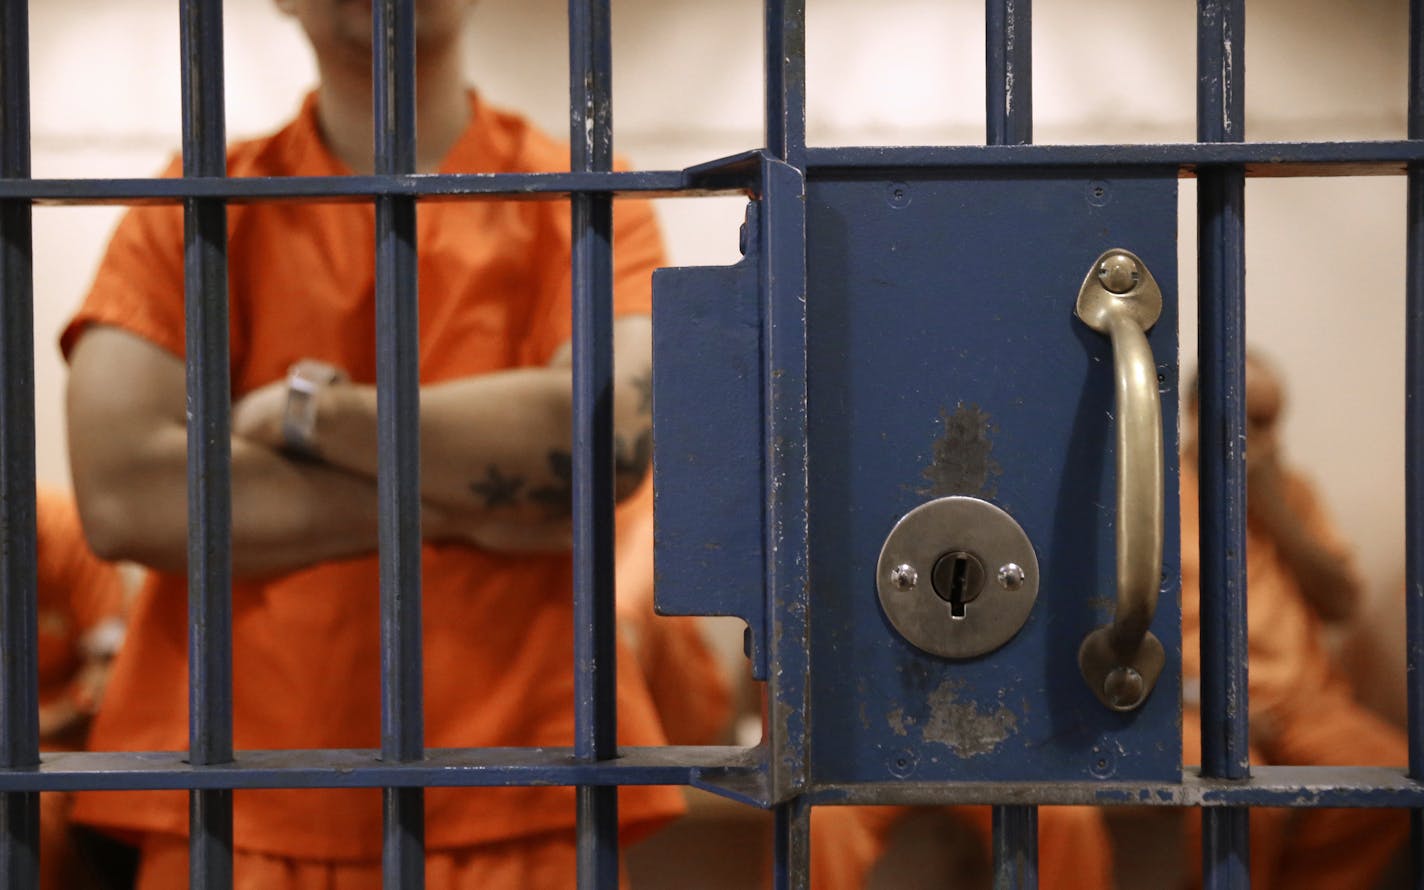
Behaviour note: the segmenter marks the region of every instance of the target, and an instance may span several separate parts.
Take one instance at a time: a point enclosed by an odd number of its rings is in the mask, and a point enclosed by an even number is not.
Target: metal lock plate
[[[1009,514],[987,501],[963,495],[936,499],[914,508],[897,522],[882,547],[877,568],[877,589],[883,610],[896,630],[919,649],[947,658],[970,658],[991,652],[1007,643],[1025,624],[1036,599],[1039,585],[1038,560],[1027,534]]]

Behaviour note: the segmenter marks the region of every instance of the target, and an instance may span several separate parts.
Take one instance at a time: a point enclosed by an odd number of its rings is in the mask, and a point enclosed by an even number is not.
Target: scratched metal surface
[[[1079,675],[1075,654],[1084,635],[1109,619],[1115,594],[1113,373],[1110,341],[1072,317],[1077,291],[1093,260],[1108,247],[1126,247],[1143,258],[1164,290],[1165,310],[1149,337],[1160,368],[1166,449],[1176,454],[1176,172],[1171,170],[1101,181],[1085,170],[934,179],[934,171],[890,170],[843,179],[813,178],[808,185],[808,419],[812,665],[811,676],[812,776],[815,784],[950,780],[1176,780],[1180,775],[1180,641],[1177,461],[1169,455],[1163,585],[1153,630],[1168,649],[1168,668],[1147,703],[1133,715],[1113,714],[1094,698]],[[1005,647],[975,660],[951,661],[922,653],[893,631],[876,598],[874,571],[881,544],[898,517],[932,497],[951,494],[982,496],[1013,514],[1034,542],[1043,580],[1029,623]]]
[[[762,198],[748,205],[742,236],[743,260],[731,266],[664,269],[654,275],[653,375],[656,609],[663,615],[732,615],[747,622],[747,651],[755,677],[767,682],[768,740],[763,768],[755,778],[740,773],[707,778],[735,796],[750,794],[763,803],[784,800],[805,786],[807,651],[806,611],[805,376],[805,237],[804,182],[800,171],[767,155],[757,156]]]

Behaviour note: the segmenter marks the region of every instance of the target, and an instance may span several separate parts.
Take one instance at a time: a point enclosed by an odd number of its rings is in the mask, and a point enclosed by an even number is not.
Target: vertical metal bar
[[[1406,661],[1409,756],[1409,775],[1416,780],[1424,779],[1424,167],[1412,163],[1407,174],[1406,325],[1406,607],[1407,638]],[[1409,36],[1408,139],[1424,139],[1424,0],[1410,0]],[[1412,886],[1424,890],[1424,811],[1415,809],[1411,815]]]
[[[1031,0],[986,0],[986,140],[989,145],[1029,144],[1032,137]],[[1038,813],[1035,806],[993,806],[993,824],[995,890],[1032,890],[1037,887],[1038,861],[1037,827]]]
[[[986,142],[991,145],[1026,144],[1032,142],[1032,81],[1031,0],[986,0]]]
[[[774,872],[778,888],[809,887],[810,806],[800,797],[808,783],[809,740],[808,695],[810,676],[808,616],[809,595],[806,498],[806,193],[803,172],[783,161],[766,158],[761,163],[761,202],[749,209],[748,224],[757,237],[765,350],[762,359],[767,388],[767,420],[764,445],[768,473],[763,533],[769,555],[765,577],[769,626],[768,650],[773,668],[766,672],[769,744],[766,750],[769,791],[780,802],[773,823]]]
[[[774,807],[773,890],[810,890],[810,845],[811,841],[810,826],[811,807],[803,797],[798,797]]]
[[[424,756],[419,419],[417,216],[414,198],[383,196],[376,198],[376,316],[379,542],[382,681],[382,759],[393,762],[417,761]],[[416,170],[416,82],[415,3],[381,0],[373,6],[373,72],[374,164],[377,175],[410,174]],[[384,788],[383,885],[404,890],[424,886],[424,797],[422,788]]]
[[[33,263],[31,206],[27,201],[0,202],[0,519],[0,673],[0,767],[26,767],[38,763],[35,470],[33,335]],[[0,6],[0,178],[27,178],[31,175],[29,89],[28,6],[25,0],[5,0]],[[39,795],[34,793],[0,793],[0,888],[28,888],[38,885]]]
[[[801,170],[805,170],[806,124],[805,5],[805,0],[765,0],[766,99],[766,139],[768,148],[774,156]]]
[[[232,760],[231,520],[230,379],[226,206],[219,200],[195,199],[185,202],[185,283],[188,499],[189,678],[190,760],[195,766],[223,763]],[[184,176],[222,176],[226,173],[222,5],[220,0],[181,0]],[[229,790],[190,791],[190,885],[201,888],[232,887],[232,795]]]
[[[1238,166],[1203,170],[1198,178],[1200,426],[1200,488],[1202,723],[1202,771],[1205,776],[1239,779],[1249,776],[1246,620],[1245,374],[1244,171]],[[1235,142],[1244,140],[1244,0],[1198,0],[1198,139],[1203,142]],[[1203,810],[1203,869],[1206,888],[1248,887],[1249,837],[1247,811],[1210,808]]]
[[[1248,774],[1245,536],[1245,329],[1244,176],[1240,167],[1204,170],[1198,178],[1200,307],[1200,435],[1203,687],[1203,769],[1208,776],[1244,779]],[[1200,141],[1241,141],[1241,87],[1237,82],[1241,56],[1242,7],[1229,0],[1201,0],[1199,135]]]
[[[1030,806],[994,806],[992,820],[994,863],[994,890],[1038,890],[1038,808]]]
[[[1409,842],[1410,846],[1410,881],[1409,886],[1419,890],[1424,887],[1424,858],[1421,853],[1424,849],[1424,811],[1413,809],[1410,813]]]
[[[1249,863],[1249,808],[1205,808],[1203,815],[1203,872],[1205,888],[1245,888],[1250,886]]]
[[[612,225],[612,196],[607,194],[577,194],[572,197],[573,409],[572,493],[574,582],[575,754],[582,760],[601,760],[616,757],[616,665],[613,534],[614,527]],[[607,171],[612,169],[611,28],[609,0],[569,0],[571,171]],[[578,887],[582,890],[611,890],[619,885],[617,787],[579,786],[577,790]]]
[[[768,674],[768,691],[773,709],[785,715],[778,723],[770,775],[775,794],[802,790],[806,780],[807,728],[806,709],[809,675],[805,613],[805,538],[804,295],[805,279],[806,45],[805,0],[764,0],[766,145],[770,154],[786,165],[764,163],[762,189],[762,284],[771,367],[772,439],[784,444],[768,448],[775,477],[770,498],[774,517],[767,530],[769,551],[778,555],[768,567],[768,591],[772,591],[775,669]],[[776,890],[810,890],[810,806],[799,796],[775,807],[773,831],[773,885]]]
[[[761,162],[761,193],[758,205],[749,208],[748,228],[755,231],[758,247],[763,339],[762,367],[766,382],[766,423],[763,446],[767,473],[762,532],[768,557],[765,574],[769,667],[765,674],[767,705],[772,716],[767,765],[770,795],[780,802],[805,791],[808,782],[810,657],[808,616],[811,593],[808,572],[806,413],[806,192],[803,172],[784,161],[766,158]]]

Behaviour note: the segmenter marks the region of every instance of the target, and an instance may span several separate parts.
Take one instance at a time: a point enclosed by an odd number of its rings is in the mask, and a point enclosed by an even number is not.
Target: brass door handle
[[[1091,328],[1110,337],[1114,356],[1117,487],[1116,555],[1117,578],[1116,612],[1112,623],[1092,631],[1079,649],[1079,668],[1096,697],[1115,711],[1131,711],[1143,703],[1156,682],[1166,661],[1162,643],[1148,630],[1155,612],[1161,579],[1164,526],[1164,456],[1161,406],[1154,358],[1145,334],[1160,317],[1163,301],[1160,289],[1143,262],[1128,250],[1112,249],[1099,256],[1086,276],[1076,302],[1075,315]]]

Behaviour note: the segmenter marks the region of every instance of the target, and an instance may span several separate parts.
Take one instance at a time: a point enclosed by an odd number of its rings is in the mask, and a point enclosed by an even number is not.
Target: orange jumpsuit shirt
[[[731,726],[733,706],[729,676],[725,666],[704,635],[699,616],[660,616],[655,613],[654,595],[652,486],[650,481],[618,508],[616,601],[619,630],[636,654],[636,663],[648,687],[670,745],[712,745],[724,743]]]
[[[99,559],[89,548],[83,536],[75,505],[69,494],[40,487],[37,491],[37,593],[39,700],[41,707],[53,704],[67,696],[82,698],[85,694],[75,689],[77,675],[83,665],[82,641],[85,635],[107,621],[122,619],[125,587],[116,567]],[[87,711],[94,703],[80,700],[73,703]],[[47,751],[55,747],[46,743]]]
[[[1282,709],[1298,704],[1306,709],[1324,690],[1345,690],[1344,681],[1333,668],[1333,660],[1325,650],[1322,622],[1285,566],[1272,538],[1248,519],[1246,556],[1248,628],[1249,702],[1252,718],[1262,715],[1279,716]],[[1184,459],[1181,468],[1182,603],[1183,673],[1185,678],[1200,678],[1200,564],[1198,478],[1196,468]],[[1286,496],[1313,536],[1342,559],[1349,559],[1349,550],[1327,518],[1308,482],[1292,474],[1286,479]],[[1183,755],[1189,763],[1200,752],[1187,750]]]
[[[38,691],[41,710],[66,704],[82,714],[91,713],[97,704],[92,683],[83,676],[87,668],[84,645],[85,637],[109,621],[122,621],[126,588],[116,567],[99,559],[89,548],[83,536],[74,500],[68,493],[40,487],[36,495],[37,618],[38,622]],[[60,791],[41,794],[40,815],[41,821],[40,890],[62,890],[73,885],[72,862],[74,855],[68,836],[72,795]],[[81,723],[50,738],[41,738],[42,751],[72,750],[84,747],[86,723]]]
[[[423,550],[426,743],[431,747],[572,745],[573,736],[571,559],[566,555],[512,557],[457,544],[426,545]],[[234,742],[239,749],[371,747],[379,746],[378,560],[373,556],[318,565],[271,580],[236,579],[233,592]],[[547,362],[570,334],[570,213],[566,201],[448,201],[421,203],[418,212],[421,384]],[[357,383],[375,382],[374,217],[371,205],[281,202],[230,206],[228,213],[231,317],[231,379],[235,398],[284,376],[292,362],[308,356],[343,366]],[[91,743],[100,750],[179,750],[187,748],[186,584],[183,578],[155,572],[139,599]],[[135,207],[121,222],[87,300],[61,338],[66,354],[88,325],[105,324],[128,330],[179,356],[183,354],[183,219],[180,207]],[[380,857],[381,810],[378,790],[251,790],[235,794],[234,843],[238,849],[302,859],[368,860]],[[572,788],[432,789],[426,794],[428,846],[435,851],[568,829],[576,820]],[[443,163],[441,173],[566,171],[568,151],[514,115],[490,107],[471,93],[472,122]],[[230,148],[228,175],[249,177],[348,175],[319,137],[314,96],[280,133]],[[662,261],[661,243],[649,205],[619,201],[615,219],[615,312],[644,314],[650,310],[650,271]],[[83,794],[75,818],[116,831],[187,833],[187,803],[181,792]],[[661,745],[663,735],[637,670],[619,671],[620,742]],[[682,811],[676,789],[639,788],[620,795],[622,824],[653,825]]]

